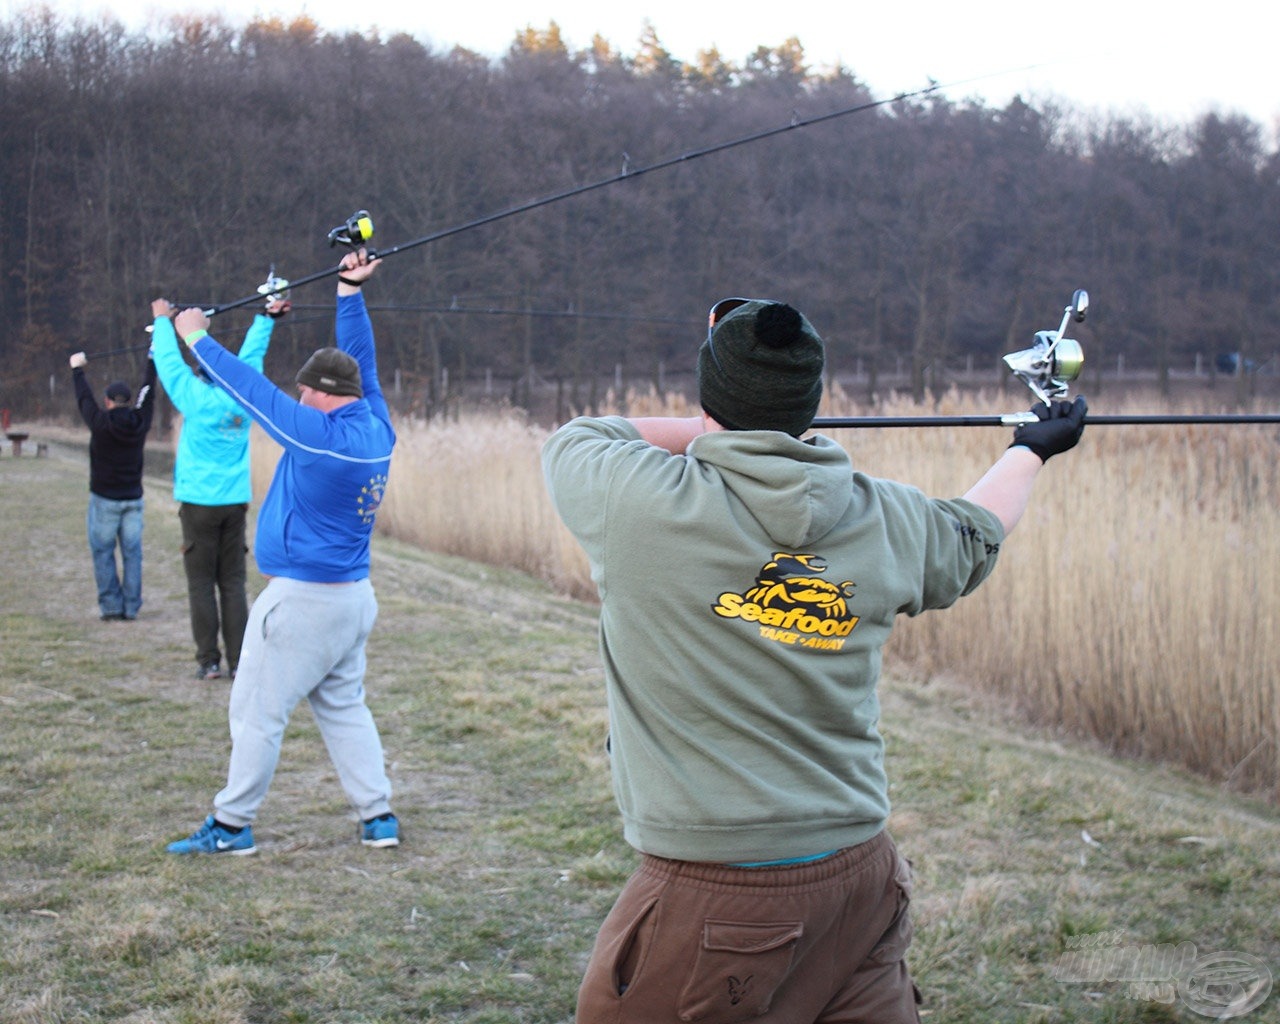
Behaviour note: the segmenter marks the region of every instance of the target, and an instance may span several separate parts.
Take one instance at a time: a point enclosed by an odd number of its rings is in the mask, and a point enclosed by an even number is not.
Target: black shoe
[[[220,679],[222,675],[220,664],[216,662],[201,664],[197,671],[196,676],[197,680],[213,680]]]
[[[100,615],[100,619],[103,621],[126,620],[126,616],[122,613],[111,613],[109,614],[105,613]]]

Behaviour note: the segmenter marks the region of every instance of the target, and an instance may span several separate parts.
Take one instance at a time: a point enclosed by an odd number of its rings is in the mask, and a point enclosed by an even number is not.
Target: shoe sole
[[[384,848],[398,846],[401,840],[397,837],[390,837],[379,839],[361,839],[363,845],[374,848]]]

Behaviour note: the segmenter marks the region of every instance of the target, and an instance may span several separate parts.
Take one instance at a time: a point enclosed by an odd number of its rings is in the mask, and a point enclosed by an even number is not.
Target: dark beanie
[[[734,430],[778,430],[798,437],[808,429],[816,415],[821,397],[824,362],[824,343],[805,317],[789,305],[763,300],[750,300],[733,310],[717,324],[698,354],[698,381],[702,408],[724,427]]]
[[[131,390],[127,384],[122,381],[115,381],[108,385],[105,392],[106,397],[114,402],[126,403],[130,401],[132,394]]]
[[[356,360],[347,353],[333,347],[326,347],[318,350],[310,357],[296,375],[295,382],[332,395],[362,397],[363,393],[359,366]]]

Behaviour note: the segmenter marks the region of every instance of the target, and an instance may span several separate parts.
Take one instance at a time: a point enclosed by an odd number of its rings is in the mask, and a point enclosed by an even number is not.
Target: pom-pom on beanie
[[[824,362],[824,343],[805,317],[789,305],[765,300],[748,300],[727,314],[711,330],[698,355],[698,379],[701,407],[724,427],[733,430],[778,430],[798,437],[808,429],[816,415],[821,397]]]

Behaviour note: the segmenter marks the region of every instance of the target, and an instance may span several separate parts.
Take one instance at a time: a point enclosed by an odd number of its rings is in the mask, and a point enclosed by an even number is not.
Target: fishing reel
[[[358,249],[363,246],[373,237],[374,229],[372,221],[367,211],[361,209],[349,217],[346,222],[332,229],[327,236],[331,247],[341,244],[353,250]]]
[[[1083,352],[1079,342],[1064,335],[1070,322],[1084,322],[1089,302],[1087,291],[1080,289],[1074,292],[1070,305],[1065,307],[1063,319],[1057,331],[1038,331],[1032,348],[1005,355],[1002,360],[1012,373],[1026,384],[1037,397],[1047,405],[1053,401],[1067,398],[1070,383],[1079,377],[1084,365]]]
[[[266,281],[257,288],[257,292],[266,297],[266,304],[268,308],[277,301],[282,302],[289,300],[289,281],[276,275],[274,264],[272,264]]]

